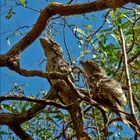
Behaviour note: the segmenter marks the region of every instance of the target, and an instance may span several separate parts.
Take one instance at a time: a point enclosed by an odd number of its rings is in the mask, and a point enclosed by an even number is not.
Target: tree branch
[[[51,77],[49,73],[44,73],[41,71],[30,71],[24,70],[19,68],[18,62],[19,54],[23,52],[26,48],[36,40],[44,30],[50,18],[55,15],[58,14],[62,16],[68,16],[77,14],[81,14],[91,12],[105,10],[103,9],[122,7],[123,5],[128,3],[130,2],[139,4],[140,2],[139,2],[135,0],[120,0],[118,3],[118,0],[99,0],[97,1],[91,2],[83,4],[65,4],[67,5],[57,3],[55,2],[51,4],[42,10],[42,11],[34,26],[30,32],[28,32],[26,36],[20,41],[11,48],[6,54],[0,55],[0,66],[2,67],[6,66],[22,75],[27,76],[38,76],[46,78],[52,78],[56,79],[56,75],[58,74],[59,79],[65,79],[66,75],[64,76],[63,74],[63,76],[59,73],[56,74]],[[35,104],[32,108],[25,112],[15,114],[7,113],[1,113],[0,116],[0,124],[4,124],[10,126],[10,127],[17,135],[21,135],[25,134],[26,138],[25,137],[23,138],[22,136],[22,139],[31,139],[29,135],[28,137],[19,125],[16,127],[20,130],[18,132],[17,130],[13,124],[20,124],[24,122],[29,120],[39,113],[46,105],[46,102],[43,100],[46,99],[53,100],[56,98],[56,94],[58,93],[57,85],[53,85],[55,86],[50,89],[49,96],[45,96],[45,98],[39,101],[35,101],[40,103]],[[68,78],[67,80],[68,86],[69,86],[73,89],[70,91],[74,91],[78,97],[80,97],[85,100],[90,101],[90,99],[81,94],[78,90],[76,90],[75,86]],[[72,110],[73,115],[73,116],[78,114],[74,113],[76,114],[73,113],[76,110]],[[97,104],[93,101],[92,102],[93,104]],[[86,133],[83,133],[87,138]],[[41,105],[42,100],[44,103],[42,104]],[[76,109],[74,107],[70,109]],[[77,122],[77,119],[73,121]],[[82,135],[79,136],[82,138]],[[33,99],[29,99],[30,101]],[[83,125],[81,128],[83,129]],[[78,129],[78,124],[77,127]]]
[[[69,74],[53,71],[55,72],[44,72],[37,70],[31,70],[19,69],[15,69],[15,71],[21,75],[28,77],[32,77],[36,76],[44,78],[53,79],[66,79],[68,75]]]
[[[59,104],[54,101],[50,100],[43,99],[39,99],[32,97],[28,97],[20,95],[10,95],[6,96],[0,96],[0,102],[8,100],[13,100],[26,101],[33,102],[45,105],[52,105],[56,107],[63,108],[61,109],[66,109],[67,106],[64,105],[60,103]]]
[[[137,1],[133,0],[119,0],[119,3],[118,0],[100,0],[98,1],[90,2],[82,4],[63,4],[57,3],[55,2],[49,5],[45,8],[42,11],[33,28],[27,34],[23,39],[13,46],[11,50],[9,50],[6,54],[0,55],[0,66],[6,66],[10,67],[7,65],[8,59],[11,57],[15,57],[13,56],[18,55],[21,53],[31,44],[38,38],[45,28],[48,22],[51,17],[57,14],[64,16],[68,16],[73,15],[86,13],[90,12],[99,11],[110,8],[116,8],[121,7],[125,4],[129,3],[130,2],[134,3],[138,3]]]
[[[11,130],[15,132],[15,133],[20,139],[25,140],[33,140],[31,136],[24,131],[21,127],[21,126],[16,123],[14,124],[10,124],[9,126]]]
[[[132,61],[134,60],[138,57],[140,56],[140,51],[139,51],[131,57],[128,61],[128,63],[134,62]]]
[[[43,110],[46,106],[46,104],[41,104],[37,103],[31,107],[28,111],[20,113],[13,114],[11,113],[0,113],[0,125],[9,125],[9,123],[16,123],[20,124],[31,119]],[[52,86],[52,87],[48,93],[43,99],[46,100],[44,99],[49,100],[53,100],[55,99],[58,92],[57,89],[57,85],[56,85]]]
[[[134,104],[133,99],[133,95],[131,85],[129,74],[128,66],[127,57],[125,45],[125,42],[123,33],[121,27],[118,27],[118,29],[120,36],[120,40],[123,54],[124,58],[124,65],[126,77],[127,86],[128,90],[129,100],[129,105],[130,107],[131,119],[132,117],[136,125],[135,124],[134,128],[132,123],[132,127],[135,131],[136,132],[140,135],[139,131],[140,125],[139,121],[136,119],[135,115]]]
[[[126,50],[125,45],[126,47],[124,37],[121,27],[118,27],[118,29],[120,36],[120,40],[123,53],[124,60],[124,64],[125,70],[126,78],[128,89],[129,98],[130,108],[131,114],[134,115],[135,113],[133,100],[132,91],[131,84],[130,80],[128,67],[127,58]]]

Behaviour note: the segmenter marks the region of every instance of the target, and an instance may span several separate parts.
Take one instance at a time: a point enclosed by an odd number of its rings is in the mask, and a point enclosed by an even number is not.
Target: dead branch
[[[120,36],[120,40],[123,53],[124,60],[124,64],[126,77],[127,84],[129,97],[130,109],[132,115],[134,115],[135,114],[134,107],[133,99],[132,94],[131,82],[130,81],[129,73],[127,60],[126,47],[125,49],[126,46],[123,33],[121,27],[118,27],[118,29]]]
[[[140,135],[139,131],[138,133],[140,127],[140,123],[139,122],[136,118],[135,115],[134,104],[133,99],[133,95],[131,85],[129,74],[128,64],[127,60],[128,62],[127,57],[126,50],[125,45],[126,47],[124,37],[121,27],[118,27],[118,29],[120,36],[120,40],[123,54],[124,60],[124,64],[126,79],[128,91],[129,99],[130,112],[131,118],[133,118],[134,121],[136,126],[134,126],[134,129],[133,127],[133,123],[132,125],[132,129],[133,128],[135,131],[136,132]]]

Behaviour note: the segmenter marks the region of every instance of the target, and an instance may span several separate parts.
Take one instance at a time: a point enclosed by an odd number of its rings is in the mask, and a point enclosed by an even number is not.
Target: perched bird
[[[126,103],[126,98],[124,93],[122,89],[120,84],[115,80],[114,79],[110,79],[106,74],[105,70],[100,66],[97,64],[92,60],[85,60],[80,62],[85,72],[87,78],[87,82],[90,89],[90,94],[91,94],[93,99],[95,100],[101,105],[105,107],[107,107],[118,115],[119,115],[123,122],[127,124],[128,124],[127,120],[126,119],[126,115],[120,111],[123,111],[123,107]]]
[[[76,131],[77,138],[79,139],[83,138],[81,139],[87,138],[85,139],[90,139],[88,135],[86,133],[83,128],[84,128],[82,109],[81,110],[80,104],[79,102],[75,102],[77,101],[77,97],[75,93],[65,81],[61,79],[49,79],[51,86],[55,85],[59,82],[61,86],[57,91],[57,97],[62,103],[67,105],[71,104],[71,105],[68,110],[68,111],[70,114],[74,127]],[[70,74],[69,75],[72,81],[73,79],[73,75],[71,66],[66,62],[63,56],[63,51],[60,45],[53,40],[51,39],[47,36],[44,37],[40,39],[41,45],[43,47],[47,60],[46,72],[58,72],[66,74]],[[58,88],[58,84],[57,87]]]
[[[46,70],[48,72],[59,72],[63,73],[68,74],[71,72],[71,67],[65,60],[63,56],[63,51],[59,44],[55,42],[55,41],[51,39],[47,36],[43,37],[40,40],[42,47],[43,48],[47,59]],[[71,99],[63,97],[62,97],[63,95],[62,93],[60,98],[60,95],[59,97],[60,91],[58,95],[57,93],[57,95],[60,101],[64,103],[70,102],[69,100]],[[49,82],[51,86],[55,85],[59,80],[60,79],[48,79]],[[64,87],[67,89],[67,86]],[[61,97],[62,98],[64,99],[62,101]],[[67,83],[63,82],[61,83],[65,83],[65,84]]]
[[[69,65],[64,59],[63,55],[63,51],[59,44],[55,42],[55,41],[51,39],[47,36],[46,37],[42,37],[40,40],[42,46],[44,50],[47,60],[46,71],[50,72],[57,71],[55,72],[69,73],[71,71],[71,67]],[[49,80],[50,84],[52,85],[56,83],[56,81],[59,81],[57,80]]]

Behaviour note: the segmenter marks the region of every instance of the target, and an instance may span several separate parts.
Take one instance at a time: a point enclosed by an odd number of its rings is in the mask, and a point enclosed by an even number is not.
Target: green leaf
[[[118,41],[118,37],[114,34],[109,34],[117,41]]]
[[[91,32],[91,30],[93,26],[92,25],[88,25],[87,27],[89,32],[90,30]]]
[[[114,135],[114,132],[108,132],[109,137],[110,136]]]
[[[25,4],[26,1],[24,0],[20,0],[21,5],[25,7],[26,2]]]
[[[0,131],[0,135],[7,135],[9,134],[5,131]]]
[[[47,132],[47,134],[48,138],[52,138],[53,135],[52,132]]]
[[[9,105],[5,104],[2,104],[2,108],[7,110],[13,113],[18,113],[18,111],[14,102]]]

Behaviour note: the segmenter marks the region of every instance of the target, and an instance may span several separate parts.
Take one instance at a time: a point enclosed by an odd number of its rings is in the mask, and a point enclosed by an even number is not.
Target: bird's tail
[[[130,126],[130,125],[125,113],[123,113],[124,111],[122,107],[118,104],[115,106],[117,106],[117,110],[115,111],[118,116],[119,114],[119,116],[123,122],[129,126]]]

